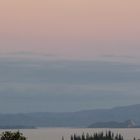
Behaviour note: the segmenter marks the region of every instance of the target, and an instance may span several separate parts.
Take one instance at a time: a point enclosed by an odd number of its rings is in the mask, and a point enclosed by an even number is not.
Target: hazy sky
[[[140,35],[140,7],[139,9],[140,1],[138,0],[133,1],[131,0],[116,1],[108,0],[103,1],[93,0],[87,0],[89,1],[81,0],[26,0],[22,1],[16,0],[10,1],[0,1],[0,52],[18,51],[22,51],[41,52],[48,54],[58,54],[56,55],[72,58],[92,59],[97,56],[104,55],[125,55],[135,56],[139,57],[140,47],[140,43],[139,39]]]
[[[20,112],[53,111],[71,111],[95,108],[109,107],[139,103],[140,99],[139,88],[140,80],[140,34],[140,0],[115,0],[58,0],[25,0],[21,1],[17,0],[4,0],[0,2],[0,87],[0,112]]]

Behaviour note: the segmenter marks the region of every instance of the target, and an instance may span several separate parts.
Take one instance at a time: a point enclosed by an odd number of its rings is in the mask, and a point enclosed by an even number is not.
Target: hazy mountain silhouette
[[[0,126],[13,126],[22,126],[26,127],[30,126],[39,127],[87,127],[94,123],[99,122],[107,122],[111,121],[122,122],[128,120],[134,120],[138,126],[140,123],[140,104],[136,104],[138,105],[133,105],[121,107],[118,107],[110,109],[104,109],[88,110],[76,112],[52,113],[46,112],[48,113],[33,113],[13,114],[0,114]]]

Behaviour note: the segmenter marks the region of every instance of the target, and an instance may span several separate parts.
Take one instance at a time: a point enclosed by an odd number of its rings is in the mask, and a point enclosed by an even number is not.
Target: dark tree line
[[[98,133],[93,133],[92,135],[88,133],[86,134],[83,133],[80,137],[80,135],[75,135],[77,134],[71,135],[71,136],[70,140],[124,140],[123,136],[120,134],[116,134],[116,135],[110,131],[109,131],[105,133],[102,132]],[[64,140],[64,138],[62,139]]]

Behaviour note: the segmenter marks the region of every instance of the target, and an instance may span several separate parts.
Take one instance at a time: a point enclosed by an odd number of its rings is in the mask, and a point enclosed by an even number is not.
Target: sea
[[[140,129],[138,128],[134,129],[128,128],[130,129],[112,129],[106,128],[108,129],[104,128],[96,129],[80,128],[39,128],[37,129],[20,129],[19,131],[24,134],[23,135],[27,137],[27,140],[62,140],[62,137],[64,137],[64,140],[70,140],[70,136],[74,134],[74,133],[78,135],[80,135],[84,133],[86,134],[87,133],[92,134],[96,132],[103,132],[101,131],[105,132],[110,130],[116,134],[121,134],[124,138],[126,140],[133,140],[134,136],[135,138],[140,140]],[[18,131],[16,130],[2,130],[1,128],[0,133],[1,133],[5,131]]]

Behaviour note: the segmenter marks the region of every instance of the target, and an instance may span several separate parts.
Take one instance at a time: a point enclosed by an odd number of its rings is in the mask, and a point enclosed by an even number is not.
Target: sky
[[[140,0],[131,1],[133,0],[114,1],[108,0],[104,1],[90,0],[87,1],[83,0],[26,0],[23,1],[14,0],[10,1],[0,1],[0,51],[5,53],[7,52],[24,51],[39,52],[49,54],[54,54],[60,56],[72,58],[72,57],[80,59],[92,59],[95,57],[102,55],[130,55],[139,57],[140,45],[139,39],[140,33],[140,8],[139,10]]]
[[[0,1],[0,84],[0,112],[3,113],[29,112],[62,111],[74,111],[86,109],[107,108],[122,105],[126,105],[139,103],[140,99],[139,91],[140,77],[139,79],[140,71],[140,7],[139,9],[140,1],[138,0],[133,1],[131,0],[114,1],[110,0],[101,1],[97,0],[38,0],[27,0],[21,1],[17,0],[7,1]]]

